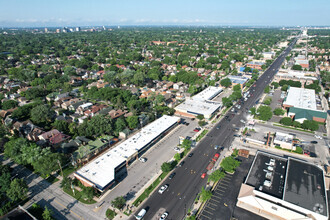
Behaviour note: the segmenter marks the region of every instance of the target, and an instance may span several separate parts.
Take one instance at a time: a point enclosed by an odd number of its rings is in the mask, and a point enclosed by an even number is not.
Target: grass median
[[[147,198],[156,187],[158,187],[159,183],[165,178],[168,173],[169,172],[163,172],[150,186],[146,189],[145,190],[133,203],[134,206],[137,207]]]

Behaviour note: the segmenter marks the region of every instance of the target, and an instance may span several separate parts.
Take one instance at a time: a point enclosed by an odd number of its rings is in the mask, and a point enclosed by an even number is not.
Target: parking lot
[[[250,167],[254,157],[250,156],[248,159],[240,157],[238,158],[243,161],[240,166],[233,175],[228,174],[220,181],[218,183],[214,189],[213,194],[210,200],[208,200],[200,214],[199,213],[198,219],[209,220],[214,219],[229,220],[233,216],[238,218],[236,219],[257,219],[255,220],[264,219],[252,213],[242,210],[236,206],[237,197],[240,189],[241,184],[246,176]],[[245,214],[241,216],[242,212]],[[244,216],[244,218],[241,217]]]
[[[222,98],[225,97],[229,97],[232,93],[233,92],[232,89],[226,88],[228,89],[223,89],[225,90],[221,92],[218,96],[213,99],[213,101],[220,102],[222,102]]]
[[[105,200],[110,201],[119,196],[125,196],[129,200],[135,197],[135,194],[140,190],[156,175],[160,173],[162,163],[170,160],[176,152],[173,148],[179,144],[179,137],[181,136],[185,137],[188,136],[192,137],[196,132],[193,131],[194,128],[198,126],[197,120],[186,119],[184,120],[190,124],[188,125],[180,124],[175,128],[168,134],[160,140],[145,153],[142,156],[146,158],[146,162],[142,162],[138,160],[134,161],[127,169],[127,176],[113,189],[107,194]]]

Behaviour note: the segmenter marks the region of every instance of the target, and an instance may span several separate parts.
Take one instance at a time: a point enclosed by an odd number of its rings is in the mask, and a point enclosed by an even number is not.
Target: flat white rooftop
[[[191,98],[191,99],[196,100],[203,101],[207,100],[211,100],[216,96],[223,91],[223,89],[219,87],[209,86],[209,87],[205,89]]]
[[[293,139],[293,135],[291,135],[284,133],[280,132],[276,132],[276,133],[275,137],[274,142],[281,142],[292,143]]]
[[[311,89],[298,88],[294,87],[290,87],[288,90],[288,93],[286,98],[284,102],[282,103],[285,105],[292,105],[290,106],[301,108],[313,110],[317,110],[316,103],[315,95],[315,91]]]
[[[189,113],[200,114],[204,115],[205,116],[209,116],[213,114],[213,113],[221,107],[221,103],[214,102],[210,101],[189,100],[187,100],[175,108],[178,111],[184,111]]]
[[[160,118],[142,128],[140,132],[134,135],[117,146],[109,150],[99,157],[95,159],[81,168],[75,173],[92,183],[101,190],[103,189],[111,182],[115,179],[115,169],[120,165],[126,162],[126,160],[136,155],[139,151],[169,128],[179,121],[180,118],[175,116],[169,116],[165,115]]]
[[[309,76],[315,73],[311,72],[300,71],[288,70],[290,71],[284,70],[280,70],[276,75],[281,77],[285,77],[301,79],[312,80],[317,80],[317,78],[313,76]]]

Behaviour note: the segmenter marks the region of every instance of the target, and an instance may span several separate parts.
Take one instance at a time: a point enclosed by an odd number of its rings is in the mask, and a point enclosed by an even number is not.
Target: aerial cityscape
[[[239,0],[234,2],[185,0],[160,2],[152,1],[107,1],[103,0],[41,1],[0,0],[0,220],[96,220],[100,219],[129,220],[285,220],[329,220],[330,157],[330,2],[324,0],[308,1],[247,1]]]

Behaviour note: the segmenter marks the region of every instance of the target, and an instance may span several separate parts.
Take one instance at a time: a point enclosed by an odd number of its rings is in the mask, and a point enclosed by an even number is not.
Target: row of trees
[[[35,172],[40,173],[42,177],[47,177],[53,172],[59,169],[59,163],[64,163],[64,158],[61,154],[57,153],[53,153],[50,148],[42,148],[34,143],[30,143],[27,139],[21,138],[13,138],[5,144],[4,149],[4,154],[7,158],[11,158],[15,163],[24,165],[28,165],[32,166]]]
[[[319,126],[318,122],[311,120],[304,120],[303,123],[301,123],[297,121],[293,121],[291,117],[285,117],[280,120],[281,125],[282,124],[288,126],[292,126],[296,128],[301,128],[306,130],[317,131],[319,127]]]

